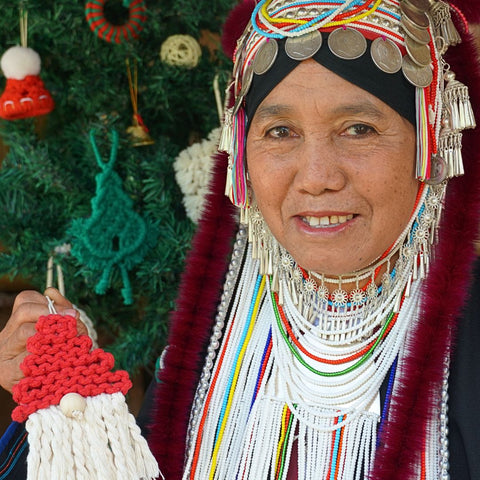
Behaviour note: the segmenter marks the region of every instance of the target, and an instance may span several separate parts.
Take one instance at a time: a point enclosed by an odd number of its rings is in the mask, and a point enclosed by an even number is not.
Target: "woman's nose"
[[[341,158],[339,154],[327,139],[316,136],[317,137],[306,138],[298,154],[298,166],[295,177],[295,186],[301,191],[313,195],[318,195],[326,191],[339,191],[346,185],[347,177],[342,165]]]

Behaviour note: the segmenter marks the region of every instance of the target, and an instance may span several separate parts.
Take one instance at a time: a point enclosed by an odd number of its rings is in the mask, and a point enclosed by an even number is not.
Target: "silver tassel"
[[[444,77],[447,83],[444,90],[443,97],[444,104],[449,113],[450,128],[455,131],[466,129],[475,128],[476,124],[472,108],[469,97],[468,88],[462,83],[455,79],[455,75],[451,70],[445,73]]]
[[[232,187],[233,185],[232,180],[233,168],[231,164],[230,159],[231,158],[229,155],[229,164],[227,169],[225,187],[225,196],[229,197],[230,200],[233,204],[233,192]]]
[[[230,108],[225,111],[224,118],[223,126],[220,137],[218,149],[220,151],[227,152],[230,156],[233,152],[232,140],[233,134],[233,108]]]
[[[225,111],[224,118],[224,122],[219,141],[218,151],[222,151],[228,154],[228,167],[226,176],[225,189],[225,195],[230,198],[233,204],[232,178],[233,170],[233,148],[232,144],[233,136],[233,130],[232,126],[233,122],[233,113],[231,108]]]
[[[447,175],[449,179],[455,176],[460,176],[464,174],[463,159],[461,149],[462,151],[462,133],[453,131],[449,127],[444,127],[441,132],[439,139],[438,148],[440,154],[447,164],[448,171]]]
[[[452,20],[451,15],[450,8],[448,4],[442,1],[438,1],[433,4],[430,10],[430,14],[432,18],[435,31],[445,42],[445,51],[450,46],[458,45],[461,41],[461,38]],[[444,51],[440,53],[445,53]]]
[[[279,286],[279,268],[277,264],[274,269],[272,279],[272,283],[271,287],[273,292],[277,292],[278,294]]]

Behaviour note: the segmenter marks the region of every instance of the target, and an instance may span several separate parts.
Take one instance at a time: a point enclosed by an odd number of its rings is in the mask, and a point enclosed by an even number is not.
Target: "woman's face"
[[[415,130],[411,124],[379,99],[336,75],[313,60],[303,62],[275,87],[259,106],[251,123],[247,141],[247,163],[252,188],[259,207],[274,236],[288,250],[299,265],[307,269],[331,275],[346,274],[367,266],[376,260],[399,236],[410,219],[419,185],[414,173],[415,145]]]

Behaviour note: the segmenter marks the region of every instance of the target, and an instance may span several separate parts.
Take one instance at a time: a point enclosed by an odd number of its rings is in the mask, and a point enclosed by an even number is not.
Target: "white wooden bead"
[[[62,412],[65,416],[72,418],[77,418],[82,415],[85,410],[87,404],[85,398],[80,395],[76,393],[71,392],[64,395],[61,400],[59,405]]]

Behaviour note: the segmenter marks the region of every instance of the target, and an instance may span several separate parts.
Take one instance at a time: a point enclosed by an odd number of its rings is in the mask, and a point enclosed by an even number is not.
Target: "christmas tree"
[[[177,156],[195,142],[205,139],[220,124],[213,86],[215,78],[224,92],[231,64],[221,51],[219,31],[233,0],[93,0],[89,1],[55,0],[26,0],[19,3],[25,14],[20,15],[18,4],[3,8],[0,20],[0,45],[4,52],[21,42],[37,52],[41,60],[40,77],[56,105],[50,114],[0,120],[0,134],[3,156],[0,172],[0,275],[25,278],[34,288],[41,290],[45,287],[48,258],[61,268],[65,281],[66,296],[86,312],[116,358],[116,367],[135,373],[141,368],[152,369],[156,358],[164,345],[169,313],[174,307],[179,278],[195,225],[186,215],[182,193],[175,179],[173,164]],[[72,232],[73,221],[86,222],[95,215],[94,208],[100,209],[96,217],[110,222],[101,209],[112,212],[118,207],[118,218],[136,218],[129,232],[134,238],[141,218],[150,226],[146,234],[150,243],[127,269],[112,267],[103,283],[103,292],[95,293],[104,267],[99,272],[81,255],[73,254],[80,241]],[[114,170],[119,180],[114,198],[129,197],[126,201],[103,205],[96,176],[101,173],[94,149],[107,164],[112,147],[112,132],[118,133]],[[123,293],[126,272],[131,286],[131,298],[127,301]],[[110,239],[112,251],[121,250],[122,235]],[[7,90],[7,78],[2,78],[2,91]],[[19,56],[10,60],[17,67]],[[124,208],[132,209],[127,216]]]

